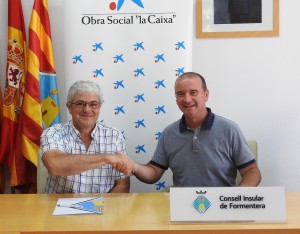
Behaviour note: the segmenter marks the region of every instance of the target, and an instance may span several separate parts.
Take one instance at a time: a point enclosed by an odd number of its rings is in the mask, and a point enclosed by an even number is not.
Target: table
[[[74,233],[81,234],[85,233],[90,234],[94,234],[98,233],[103,234],[132,233],[137,234],[166,233],[179,234],[183,233],[192,234],[197,233],[220,234],[236,234],[240,233],[247,234],[300,234],[300,192],[287,192],[287,213],[288,219],[287,223],[210,223],[188,224],[170,224],[169,219],[169,193],[135,193],[79,195],[73,194],[0,194],[0,234],[40,233],[47,234],[62,233],[60,234]],[[103,215],[92,214],[78,215],[52,216],[58,198],[71,197],[90,197],[93,196],[101,196],[105,198],[104,211]]]

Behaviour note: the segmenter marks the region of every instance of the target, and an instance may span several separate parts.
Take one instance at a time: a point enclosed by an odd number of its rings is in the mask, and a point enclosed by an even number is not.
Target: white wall
[[[210,92],[210,98],[208,105],[217,114],[230,118],[239,124],[247,139],[254,139],[258,141],[259,165],[262,172],[262,186],[271,186],[284,185],[288,191],[300,191],[300,94],[299,90],[300,82],[300,72],[299,68],[300,58],[300,31],[297,18],[300,1],[296,0],[281,0],[280,5],[280,36],[272,38],[235,38],[213,39],[200,39],[194,38],[193,45],[193,70],[200,73],[206,78]],[[65,90],[64,51],[63,24],[63,0],[49,0],[49,7],[58,84],[60,90]],[[4,86],[6,58],[7,22],[7,4],[6,0],[0,0],[0,13],[1,17],[0,26],[0,72],[2,91]],[[23,0],[23,7],[26,25],[28,26],[33,0]],[[61,91],[60,101],[63,106],[66,98]],[[64,112],[62,117],[65,122],[67,117]]]
[[[272,38],[245,38],[223,39],[194,39],[193,68],[206,77],[210,91],[210,99],[209,104],[215,112],[238,122],[248,139],[257,139],[259,148],[259,165],[261,169],[263,180],[261,186],[285,185],[288,190],[300,190],[300,160],[299,156],[300,124],[300,94],[299,90],[300,78],[299,64],[300,60],[300,33],[296,17],[300,5],[300,1],[294,0],[281,0],[280,5],[280,36]]]

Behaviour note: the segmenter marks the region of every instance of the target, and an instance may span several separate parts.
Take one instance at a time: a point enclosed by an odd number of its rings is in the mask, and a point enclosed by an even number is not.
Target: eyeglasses
[[[100,107],[100,103],[96,101],[89,102],[89,103],[82,101],[79,101],[75,102],[68,102],[74,105],[78,108],[81,109],[85,109],[87,105],[92,109],[99,109]]]

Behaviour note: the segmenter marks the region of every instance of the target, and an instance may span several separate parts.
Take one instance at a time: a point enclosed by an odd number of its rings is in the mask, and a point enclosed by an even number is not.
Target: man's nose
[[[85,105],[83,110],[86,111],[91,111],[92,109],[87,102],[86,105]]]
[[[184,96],[184,101],[186,102],[190,102],[191,100],[191,95],[187,94]]]

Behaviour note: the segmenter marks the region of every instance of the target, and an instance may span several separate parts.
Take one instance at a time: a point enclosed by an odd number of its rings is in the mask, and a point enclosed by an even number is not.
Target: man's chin
[[[94,127],[96,122],[95,121],[90,119],[86,119],[86,120],[81,121],[80,125],[81,123],[81,126],[89,128],[92,127],[90,126]]]
[[[188,107],[184,108],[184,112],[189,113],[194,112],[195,108],[194,105],[193,107]]]

